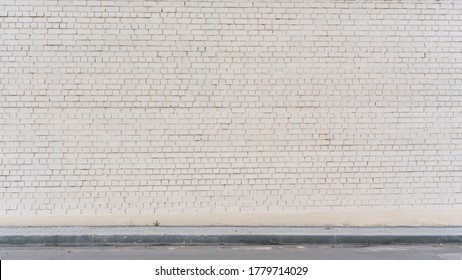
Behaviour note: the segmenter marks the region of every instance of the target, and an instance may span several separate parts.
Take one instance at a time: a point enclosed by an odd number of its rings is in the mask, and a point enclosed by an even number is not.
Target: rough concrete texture
[[[203,244],[215,245],[220,244],[293,244],[316,243],[352,243],[375,244],[410,243],[455,243],[462,242],[462,227],[402,227],[370,228],[350,227],[344,228],[336,227],[332,228],[310,227],[0,227],[0,244],[13,246],[22,245],[53,245],[58,246],[73,245],[77,246],[126,244],[135,245]]]

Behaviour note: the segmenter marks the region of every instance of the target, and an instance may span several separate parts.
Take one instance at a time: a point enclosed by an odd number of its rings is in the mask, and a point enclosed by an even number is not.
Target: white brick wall
[[[333,211],[462,209],[462,1],[401,1],[358,0],[320,1],[293,0],[253,1],[101,1],[1,0],[0,9],[0,216],[133,215],[168,213],[276,213]]]

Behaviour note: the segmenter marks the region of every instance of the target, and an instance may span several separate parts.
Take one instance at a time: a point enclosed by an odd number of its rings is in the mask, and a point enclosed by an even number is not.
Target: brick
[[[460,128],[462,41],[460,4],[455,0],[432,2],[336,1],[245,1],[237,3],[223,0],[147,1],[71,1],[62,5],[54,1],[31,1],[27,8],[9,3],[0,13],[0,215],[80,215],[174,213],[304,212],[317,211],[416,209],[460,209],[462,205],[461,185],[462,145]]]

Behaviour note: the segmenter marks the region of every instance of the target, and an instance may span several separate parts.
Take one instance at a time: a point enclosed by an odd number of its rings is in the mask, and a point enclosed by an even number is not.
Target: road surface
[[[0,259],[4,260],[11,259],[131,259],[140,260],[145,259],[149,260],[164,259],[213,259],[217,260],[224,259],[292,259],[325,260],[342,259],[340,260],[393,259],[455,259],[462,260],[462,244],[381,245],[371,246],[349,245],[305,245],[283,246],[167,246],[125,246],[119,247],[115,246],[99,247],[0,247]]]

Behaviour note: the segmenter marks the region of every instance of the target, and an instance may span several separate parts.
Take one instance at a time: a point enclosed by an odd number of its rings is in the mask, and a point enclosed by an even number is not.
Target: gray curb
[[[179,228],[167,228],[137,227],[133,228],[101,227],[92,228],[72,227],[63,227],[59,228],[0,228],[0,246],[100,246],[123,245],[215,245],[277,245],[310,244],[391,244],[434,243],[462,243],[462,228],[335,228],[331,229],[315,228],[215,228],[211,227]]]

